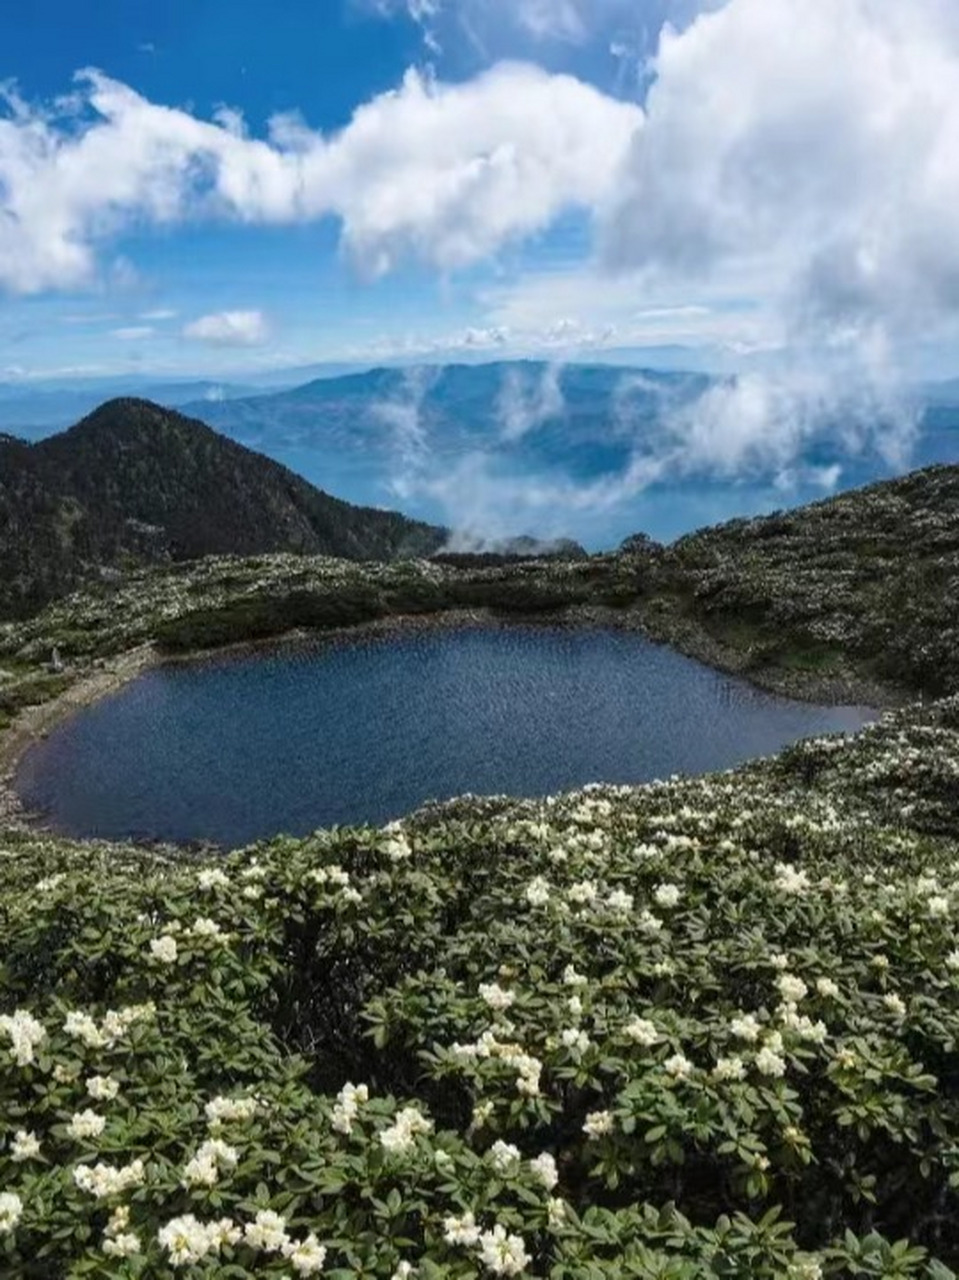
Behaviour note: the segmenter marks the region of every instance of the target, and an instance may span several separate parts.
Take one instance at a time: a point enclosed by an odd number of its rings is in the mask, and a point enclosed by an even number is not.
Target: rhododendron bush
[[[11,832],[0,840],[0,1274],[5,1276],[464,1277],[949,1276],[959,1261],[959,800],[956,702],[886,721],[857,737],[814,741],[736,773],[630,789],[606,787],[537,802],[464,799],[381,829],[341,830],[263,844],[213,861]]]

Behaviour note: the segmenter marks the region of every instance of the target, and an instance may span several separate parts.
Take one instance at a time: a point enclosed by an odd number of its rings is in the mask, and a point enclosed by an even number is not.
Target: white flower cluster
[[[444,1238],[448,1244],[476,1249],[481,1264],[494,1275],[509,1276],[519,1275],[530,1263],[531,1258],[521,1237],[509,1234],[503,1226],[498,1224],[488,1231],[481,1231],[473,1214],[468,1212],[460,1216],[448,1216],[444,1222]]]
[[[0,1197],[0,1235],[12,1232],[19,1222],[23,1211],[23,1204],[19,1195],[11,1192],[1,1192]]]
[[[764,1044],[756,1056],[756,1066],[761,1074],[772,1077],[782,1077],[785,1073],[787,1064],[783,1054],[782,1036],[777,1032],[773,1032],[768,1035]]]
[[[494,1011],[501,1012],[510,1008],[515,1000],[515,993],[500,987],[498,983],[479,984],[479,994],[484,1003]]]
[[[543,876],[539,875],[529,882],[524,892],[524,896],[529,905],[536,907],[544,906],[549,902],[551,895],[551,890],[549,882]]]
[[[142,1159],[136,1159],[128,1165],[120,1168],[101,1162],[94,1166],[86,1165],[78,1165],[73,1172],[73,1179],[77,1188],[92,1195],[97,1199],[109,1198],[123,1193],[133,1187],[143,1184],[145,1177],[145,1168]]]
[[[96,1049],[112,1049],[127,1033],[136,1022],[155,1019],[156,1009],[152,1001],[142,1005],[130,1006],[120,1010],[109,1010],[99,1025],[92,1016],[80,1011],[72,1011],[67,1014],[64,1023],[64,1032],[89,1047]]]
[[[168,933],[156,938],[151,939],[149,943],[149,950],[151,958],[160,963],[168,965],[175,963],[178,957],[178,945],[176,939]]]
[[[414,1145],[416,1136],[430,1134],[433,1128],[432,1122],[425,1117],[419,1109],[413,1106],[408,1106],[398,1111],[393,1124],[380,1132],[379,1139],[382,1146],[388,1153],[401,1155],[408,1153]]]
[[[141,1252],[140,1238],[129,1230],[129,1208],[125,1206],[118,1206],[111,1215],[107,1225],[104,1229],[103,1252],[108,1256],[123,1258],[133,1256]]]
[[[10,1157],[13,1162],[20,1163],[37,1158],[40,1153],[41,1144],[34,1132],[21,1129],[16,1131],[10,1145]]]
[[[352,885],[349,873],[337,863],[326,866],[318,867],[309,872],[305,878],[322,887],[338,890],[342,900],[349,902],[358,903],[362,901],[362,894]]]
[[[755,1015],[747,1013],[736,1016],[730,1021],[730,1032],[733,1037],[752,1043],[758,1040],[762,1028]]]
[[[411,857],[413,851],[408,839],[403,833],[399,832],[390,836],[381,847],[386,856],[393,862],[405,861]]]
[[[41,894],[49,893],[55,890],[66,878],[63,873],[56,873],[50,876],[40,879],[35,886],[36,891]]]
[[[331,1125],[334,1130],[345,1135],[349,1135],[359,1112],[359,1106],[368,1102],[369,1098],[368,1086],[364,1085],[355,1086],[351,1083],[346,1083],[338,1093],[332,1112]]]
[[[17,1010],[11,1015],[0,1015],[0,1033],[9,1040],[14,1060],[18,1066],[27,1066],[35,1061],[36,1050],[46,1037],[44,1026],[26,1010]]]
[[[229,876],[220,868],[205,868],[198,873],[198,887],[205,892],[221,888],[228,888],[231,882]]]
[[[742,1059],[738,1056],[720,1057],[712,1073],[713,1077],[716,1081],[738,1081],[743,1080],[746,1074],[746,1068]]]
[[[663,908],[672,908],[677,906],[681,898],[681,890],[676,884],[670,883],[663,883],[658,886],[654,892],[654,899],[657,905]]]
[[[494,1275],[509,1276],[519,1275],[527,1266],[531,1260],[521,1236],[508,1233],[503,1226],[498,1224],[490,1231],[483,1232],[479,1239],[479,1258],[483,1265]]]
[[[614,1117],[612,1113],[606,1110],[589,1112],[582,1127],[587,1137],[591,1139],[596,1139],[612,1132],[614,1128]]]
[[[187,1188],[196,1186],[211,1187],[218,1183],[221,1171],[235,1168],[239,1159],[239,1151],[219,1139],[209,1139],[203,1143],[184,1168],[181,1184]]]
[[[625,1033],[628,1038],[645,1047],[652,1047],[660,1038],[660,1034],[652,1021],[635,1015],[624,1028]]]
[[[208,917],[197,917],[193,924],[188,931],[192,937],[219,941],[224,941],[228,936],[216,921]]]
[[[569,1050],[573,1057],[577,1059],[581,1058],[590,1047],[591,1043],[590,1038],[584,1030],[574,1027],[563,1029],[560,1035],[560,1043]]]
[[[210,1130],[215,1133],[226,1123],[247,1123],[255,1117],[257,1109],[257,1099],[248,1097],[233,1098],[222,1096],[217,1096],[206,1103],[204,1108]]]
[[[802,978],[788,973],[783,973],[775,983],[783,1001],[787,1003],[796,1004],[808,994],[808,987]]]
[[[515,1145],[507,1143],[501,1140],[497,1140],[487,1153],[491,1164],[495,1171],[500,1174],[507,1174],[516,1170],[521,1160],[521,1153]]]
[[[683,1053],[676,1053],[666,1060],[663,1065],[668,1075],[678,1080],[687,1080],[695,1070],[695,1065]]]
[[[114,1100],[118,1095],[120,1086],[118,1081],[113,1076],[94,1075],[87,1078],[86,1082],[86,1090],[88,1095],[96,1101]]]
[[[630,914],[634,907],[634,896],[622,889],[618,889],[611,892],[606,899],[606,907],[612,914],[625,916]]]
[[[548,1152],[544,1152],[529,1161],[530,1170],[548,1191],[553,1190],[559,1181],[557,1163],[553,1155]]]
[[[106,1119],[90,1109],[86,1109],[81,1112],[74,1113],[67,1127],[67,1132],[69,1136],[77,1140],[85,1140],[97,1137],[101,1135],[106,1125]]]
[[[540,1059],[527,1053],[519,1045],[499,1042],[493,1030],[485,1030],[474,1043],[468,1044],[453,1043],[449,1051],[459,1063],[473,1064],[480,1060],[494,1059],[502,1062],[517,1073],[516,1085],[517,1091],[524,1096],[534,1097],[540,1094],[540,1081],[543,1065]]]
[[[811,887],[807,872],[790,864],[780,862],[775,865],[773,885],[776,890],[787,895],[805,895]]]
[[[244,1234],[232,1219],[226,1218],[207,1223],[200,1222],[193,1214],[186,1214],[171,1220],[157,1232],[158,1243],[166,1252],[173,1267],[192,1266],[211,1256],[218,1256],[224,1246],[237,1244]]]

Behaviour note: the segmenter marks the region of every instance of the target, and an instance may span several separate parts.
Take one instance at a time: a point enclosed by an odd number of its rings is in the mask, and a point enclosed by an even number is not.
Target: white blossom
[[[304,1276],[320,1274],[325,1264],[327,1249],[319,1243],[315,1235],[311,1233],[303,1241],[287,1241],[282,1247],[282,1252],[296,1274]]]
[[[776,985],[783,1000],[790,1003],[797,1003],[807,995],[808,988],[804,980],[794,975],[783,973],[777,981]]]
[[[491,1231],[483,1232],[479,1238],[479,1257],[485,1267],[495,1275],[512,1276],[520,1274],[531,1260],[521,1237],[507,1233],[503,1226],[497,1224]]]
[[[230,887],[230,877],[220,868],[207,868],[200,871],[198,875],[198,885],[201,890],[208,891],[213,889]]]
[[[544,1152],[529,1161],[531,1171],[547,1190],[551,1191],[558,1183],[558,1172],[555,1158],[549,1152]]]
[[[480,1231],[472,1212],[467,1212],[460,1216],[449,1216],[444,1219],[444,1240],[449,1244],[470,1247],[474,1246],[478,1243],[480,1236]]]
[[[106,1125],[106,1119],[91,1110],[87,1109],[81,1112],[74,1113],[67,1127],[68,1135],[75,1139],[82,1140],[99,1136],[103,1131]]]
[[[657,905],[664,908],[672,908],[678,905],[681,897],[681,890],[676,884],[668,883],[658,885],[654,892],[654,899]]]
[[[713,1076],[717,1081],[742,1080],[746,1074],[745,1064],[741,1058],[735,1056],[719,1058],[713,1071]]]
[[[764,1076],[779,1077],[785,1075],[786,1065],[785,1059],[770,1046],[766,1045],[756,1054],[756,1067]]]
[[[0,1235],[12,1232],[19,1222],[23,1211],[23,1202],[18,1194],[10,1192],[1,1192],[0,1197]]]
[[[583,1132],[592,1140],[612,1132],[614,1128],[614,1116],[609,1110],[589,1112],[583,1125]]]
[[[173,964],[178,958],[178,948],[177,941],[171,934],[167,933],[157,938],[151,939],[149,945],[150,954],[153,959],[164,964]]]
[[[217,1130],[225,1123],[247,1123],[255,1117],[257,1105],[255,1098],[231,1098],[223,1096],[218,1096],[208,1101],[205,1105],[205,1113],[211,1130]]]
[[[551,894],[551,889],[548,881],[542,876],[536,876],[526,887],[524,895],[528,903],[532,906],[537,907],[546,905],[549,901]]]
[[[369,1095],[367,1085],[355,1086],[351,1083],[346,1083],[339,1092],[332,1111],[331,1126],[335,1131],[348,1136],[352,1131],[353,1124],[358,1116],[360,1104],[368,1102]]]
[[[286,1229],[286,1221],[283,1216],[271,1210],[262,1210],[257,1212],[253,1223],[247,1223],[244,1228],[243,1235],[245,1242],[253,1249],[269,1253],[283,1251],[290,1242]]]
[[[95,1075],[86,1078],[86,1090],[89,1096],[96,1100],[112,1100],[116,1098],[119,1092],[119,1082],[111,1076]]]
[[[398,1112],[393,1124],[380,1132],[379,1140],[385,1150],[394,1154],[405,1154],[414,1146],[416,1136],[429,1134],[434,1126],[416,1107],[408,1106]]]
[[[693,1063],[681,1053],[677,1053],[665,1061],[663,1065],[667,1073],[677,1079],[686,1079],[691,1075],[695,1068]]]
[[[142,1159],[136,1159],[127,1166],[118,1168],[101,1162],[94,1166],[86,1165],[78,1165],[73,1172],[74,1183],[79,1189],[92,1195],[97,1199],[104,1199],[121,1194],[132,1187],[142,1185],[145,1178],[145,1168]]]
[[[655,1025],[650,1020],[636,1016],[625,1026],[625,1034],[631,1039],[645,1047],[651,1047],[659,1038],[659,1033]]]
[[[520,1163],[521,1153],[515,1145],[507,1143],[501,1140],[497,1140],[490,1149],[488,1153],[490,1161],[496,1171],[501,1174],[505,1174],[513,1170]]]
[[[40,1154],[40,1142],[34,1132],[18,1129],[11,1141],[10,1157],[14,1162],[19,1163],[34,1159]]]
[[[896,993],[889,993],[883,996],[883,1002],[887,1010],[892,1013],[895,1017],[900,1018],[905,1017],[907,1010],[905,1003]]]
[[[18,1010],[12,1015],[0,1015],[0,1034],[9,1040],[15,1063],[20,1067],[34,1063],[36,1048],[46,1039],[46,1032],[41,1023],[25,1010]]]
[[[515,993],[501,987],[496,982],[487,984],[480,984],[479,993],[482,1000],[492,1009],[496,1011],[504,1011],[512,1006],[515,1000]]]

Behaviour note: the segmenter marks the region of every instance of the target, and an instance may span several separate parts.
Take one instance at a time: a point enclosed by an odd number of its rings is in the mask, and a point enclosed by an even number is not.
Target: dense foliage
[[[4,1275],[450,1277],[924,1276],[946,1278],[959,1263],[959,922],[959,700],[844,738],[816,740],[740,773],[638,788],[597,788],[539,803],[465,799],[384,829],[327,831],[302,841],[281,839],[208,863],[10,833],[2,845],[0,1017],[0,1267]]]
[[[721,641],[745,654],[754,668],[786,664],[823,670],[849,662],[887,682],[936,696],[959,689],[959,467],[941,465],[792,511],[758,519],[734,521],[684,538],[666,551],[660,575],[665,594],[681,613],[688,613]]]

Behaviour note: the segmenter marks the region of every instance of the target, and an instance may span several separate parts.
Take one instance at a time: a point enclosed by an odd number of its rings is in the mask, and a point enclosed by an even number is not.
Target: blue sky
[[[454,271],[409,261],[373,280],[342,252],[336,218],[272,226],[186,218],[172,227],[141,224],[136,213],[99,244],[95,269],[77,282],[8,292],[0,307],[0,369],[9,377],[66,371],[216,371],[437,350],[469,340],[468,332],[497,328],[504,290],[513,281],[578,266],[591,256],[586,213],[562,209],[531,237],[505,238],[492,255]],[[296,112],[310,128],[328,135],[347,127],[357,107],[397,87],[410,66],[452,83],[469,81],[503,58],[530,59],[552,73],[568,73],[615,96],[636,100],[642,97],[641,61],[653,48],[669,5],[648,5],[638,19],[627,4],[610,3],[602,21],[573,30],[568,13],[533,4],[533,23],[508,18],[511,6],[465,5],[444,12],[431,4],[376,4],[369,0],[169,0],[161,6],[121,0],[79,6],[66,0],[37,0],[6,29],[0,59],[0,79],[12,83],[30,109],[47,111],[74,88],[75,73],[91,66],[150,100],[208,120],[224,105],[241,112],[251,135],[262,138],[275,115]],[[216,342],[184,338],[184,328],[200,317],[222,313],[260,317]],[[516,337],[520,346],[536,346],[536,332]],[[673,18],[685,18],[685,7],[673,4]],[[500,337],[492,337],[489,352],[499,354]]]
[[[576,491],[576,502],[623,502],[652,485],[698,478],[788,484],[827,436],[842,455],[878,454],[889,468],[907,465],[916,423],[905,392],[913,382],[959,374],[959,12],[954,0],[580,0],[168,0],[164,2],[35,0],[4,33],[0,73],[0,381],[32,383],[72,374],[234,378],[315,363],[435,362],[533,355],[558,363],[615,358],[710,367],[740,375],[660,422],[655,442],[637,438],[628,468],[600,493]]]

